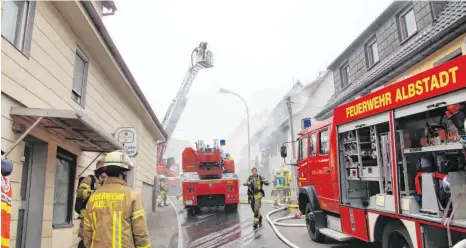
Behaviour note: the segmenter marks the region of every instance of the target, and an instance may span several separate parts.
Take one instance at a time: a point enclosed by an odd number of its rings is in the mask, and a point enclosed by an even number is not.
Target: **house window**
[[[342,85],[345,86],[351,83],[350,76],[350,71],[348,63],[341,68],[341,77]]]
[[[63,226],[68,226],[72,224],[73,205],[74,195],[74,178],[76,170],[76,156],[60,148],[57,149],[56,166],[56,170],[54,191],[53,214],[53,221],[52,223],[54,227]]]
[[[328,154],[329,150],[329,141],[328,130],[324,131],[321,131],[319,135],[320,135],[320,153],[321,155]]]
[[[379,61],[379,58],[378,47],[376,39],[375,38],[373,39],[367,43],[366,47],[367,59],[367,63],[368,67],[371,67]]]
[[[1,28],[3,37],[12,44],[20,51],[24,54],[29,55],[31,43],[32,31],[34,15],[36,3],[35,1],[3,1],[2,16],[2,26]]]
[[[316,134],[312,134],[310,137],[310,156],[315,156],[316,154],[317,143],[316,142]]]
[[[409,9],[409,10],[400,15],[399,19],[401,31],[401,36],[403,41],[404,40],[410,37],[417,31],[417,27],[416,22],[414,11],[413,9]]]
[[[87,83],[88,68],[88,64],[89,62],[85,55],[84,54],[78,46],[76,53],[73,81],[72,90],[72,99],[74,100],[81,105],[84,106],[85,95]]]

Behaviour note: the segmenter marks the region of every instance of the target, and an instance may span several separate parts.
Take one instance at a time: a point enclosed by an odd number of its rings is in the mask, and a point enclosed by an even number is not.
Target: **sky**
[[[188,95],[189,101],[175,131],[173,137],[192,142],[201,139],[207,142],[217,138],[221,139],[230,137],[236,127],[246,115],[245,107],[239,98],[232,95],[218,93],[221,87],[237,93],[243,97],[248,105],[251,116],[262,111],[273,109],[279,101],[293,85],[293,77],[305,84],[310,83],[322,71],[371,23],[388,7],[392,0],[339,0],[335,1],[295,0],[237,0],[233,1],[217,0],[116,0],[117,12],[112,16],[104,16],[104,22],[119,50],[160,121],[162,120],[170,103],[175,96],[190,65],[190,53],[202,41],[206,41],[214,56],[214,67],[200,70]]]

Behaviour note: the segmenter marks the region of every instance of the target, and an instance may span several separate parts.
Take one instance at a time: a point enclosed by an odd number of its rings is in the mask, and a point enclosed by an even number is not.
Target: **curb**
[[[179,215],[176,207],[172,201],[170,199],[170,204],[171,204],[176,214],[177,218],[178,237],[178,248],[183,248],[184,236],[183,232],[182,231],[181,223]]]

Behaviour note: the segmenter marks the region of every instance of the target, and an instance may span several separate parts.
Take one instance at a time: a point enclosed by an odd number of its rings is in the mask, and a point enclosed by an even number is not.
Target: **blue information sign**
[[[305,118],[307,119],[302,119],[302,129],[305,129],[311,126],[311,118]]]

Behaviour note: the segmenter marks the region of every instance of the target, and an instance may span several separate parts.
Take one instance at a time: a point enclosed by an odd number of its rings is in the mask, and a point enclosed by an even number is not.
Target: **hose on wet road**
[[[293,248],[299,248],[299,246],[298,246],[289,240],[281,234],[276,226],[278,225],[282,226],[295,227],[302,227],[298,224],[286,223],[278,223],[278,221],[293,218],[293,216],[289,216],[283,217],[273,220],[270,217],[271,215],[281,211],[285,210],[289,207],[285,206],[281,206],[281,207],[271,211],[266,215],[267,220],[271,226],[277,236],[286,244],[290,247]]]
[[[276,235],[286,244],[290,247],[293,248],[301,248],[289,240],[282,234],[278,230],[277,226],[292,227],[306,227],[306,225],[305,224],[285,223],[281,223],[279,222],[285,220],[289,219],[293,219],[295,217],[292,215],[282,217],[272,220],[270,216],[278,212],[288,209],[289,207],[284,205],[280,205],[275,209],[267,213],[266,218]],[[240,201],[240,204],[248,204],[250,203],[246,202]]]

